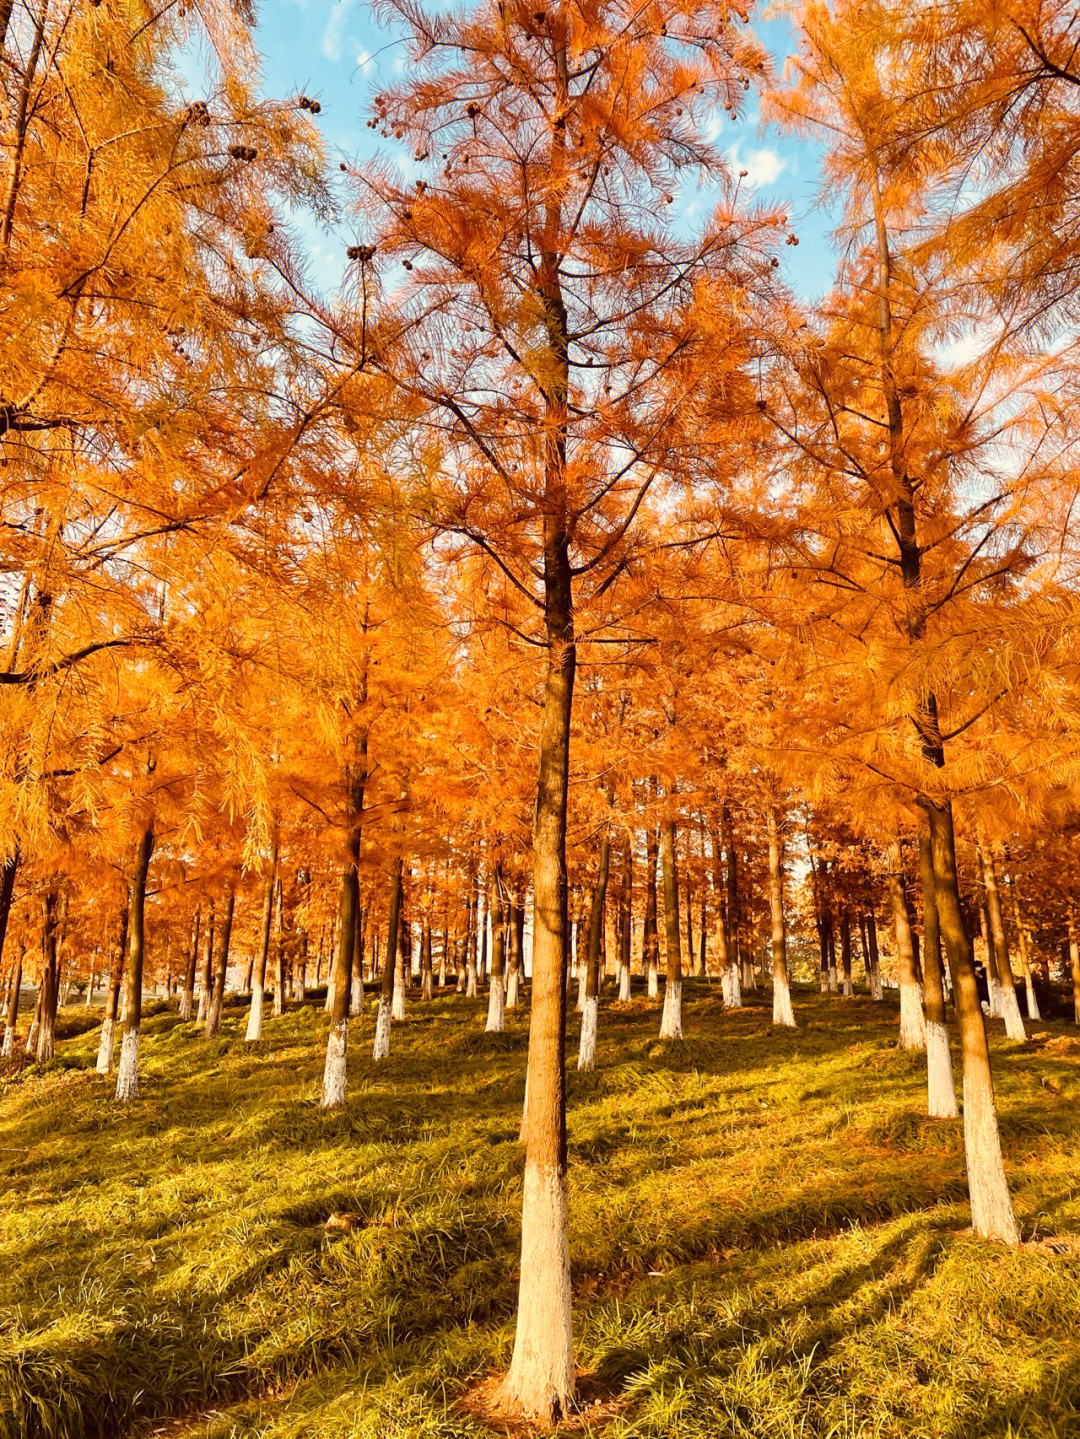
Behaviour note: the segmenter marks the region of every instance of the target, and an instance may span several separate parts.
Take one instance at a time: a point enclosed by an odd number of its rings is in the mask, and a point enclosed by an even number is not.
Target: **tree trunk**
[[[506,1000],[506,1008],[515,1009],[519,1002],[521,980],[523,969],[523,949],[524,895],[515,895],[510,905],[509,927],[510,961]]]
[[[940,931],[948,956],[959,1023],[963,1064],[963,1111],[966,1160],[973,1226],[979,1236],[1016,1245],[1019,1235],[1004,1171],[986,1032],[977,985],[971,944],[963,919],[955,863],[955,843],[950,805],[925,804],[930,824],[934,880]]]
[[[956,1101],[946,1020],[940,936],[931,841],[928,832],[919,832],[919,862],[924,918],[923,953],[928,1091],[928,1112],[931,1117],[954,1118],[958,1113]]]
[[[148,872],[155,839],[152,823],[148,823],[141,840],[135,871],[132,879],[128,931],[128,952],[125,1018],[115,1097],[119,1101],[126,1101],[135,1097],[138,1091],[138,1059],[145,939],[145,894]]]
[[[199,906],[195,906],[189,950],[187,955],[185,971],[179,1006],[179,1015],[182,1021],[190,1021],[192,1017],[196,971],[198,962],[201,913]]]
[[[3,1040],[0,1046],[0,1058],[4,1059],[13,1058],[16,1037],[25,945],[20,942],[16,959],[9,979]]]
[[[668,809],[661,826],[661,847],[663,871],[664,911],[666,942],[666,966],[664,1003],[660,1033],[660,1039],[678,1039],[682,1037],[682,977],[679,916],[679,895],[675,848],[675,823],[672,808],[672,795],[667,796]]]
[[[1008,1038],[1018,1042],[1026,1041],[1026,1034],[1017,999],[1015,979],[1012,972],[995,862],[990,846],[980,838],[977,842],[980,852],[989,916],[993,960],[1000,992],[1002,1014]]]
[[[206,941],[200,977],[200,992],[196,1023],[205,1024],[210,998],[212,979],[216,918],[216,902],[210,900]]]
[[[775,809],[770,804],[767,813],[769,852],[769,866],[771,925],[771,945],[773,1000],[772,1023],[779,1027],[795,1027],[786,952],[786,933],[783,896],[783,861],[782,842]]]
[[[206,1038],[212,1038],[220,1032],[235,902],[235,892],[231,883],[227,883],[225,889],[225,909],[220,931],[212,975],[211,995],[206,1017],[204,1034]]]
[[[738,861],[731,808],[725,801],[721,811],[721,838],[726,859],[726,967],[727,987],[723,997],[728,1008],[742,1008],[742,982],[739,937],[740,919]]]
[[[1068,914],[1068,944],[1074,1006],[1074,1022],[1080,1026],[1080,942],[1078,942],[1075,913],[1071,905]]]
[[[584,996],[577,1065],[578,1071],[592,1071],[595,1066],[595,1053],[598,1019],[599,974],[601,934],[610,868],[610,830],[605,820],[599,855],[597,876],[593,889],[589,914],[584,973]],[[609,790],[607,804],[610,810],[611,795]]]
[[[627,841],[623,885],[620,897],[621,933],[619,957],[619,983],[618,998],[620,1002],[629,1002],[632,996],[631,969],[633,906],[632,901],[633,859],[632,845]]]
[[[333,996],[331,1004],[330,1025],[325,1054],[320,1108],[332,1108],[344,1105],[347,1091],[347,1051],[352,970],[359,905],[359,885],[357,868],[351,850],[342,871],[339,904],[338,944],[334,958],[331,985]],[[357,836],[356,854],[358,858],[359,845]]]
[[[1025,987],[1027,1016],[1030,1021],[1039,1021],[1041,1017],[1033,985],[1033,977],[1030,957],[1028,936],[1021,913],[1015,880],[1010,860],[1008,882],[1014,925],[1016,931],[1022,971]]]
[[[391,1021],[400,951],[399,934],[403,895],[403,858],[399,855],[396,860],[392,877],[389,910],[388,929],[373,1050],[373,1059],[377,1061],[389,1059]]]
[[[96,1065],[96,1072],[103,1075],[111,1074],[113,1068],[115,1045],[115,1029],[119,1004],[119,997],[126,956],[129,919],[130,891],[126,889],[120,907],[118,931],[107,983]]]
[[[266,970],[272,926],[275,883],[274,869],[270,870],[264,886],[264,898],[259,938],[252,973],[250,1006],[245,1039],[249,1042],[261,1040],[265,990]]]
[[[52,1060],[55,1049],[55,1025],[59,996],[60,978],[58,960],[57,933],[57,897],[55,889],[49,889],[44,896],[43,967],[40,987],[41,997],[38,1029],[36,1039],[36,1057],[39,1063]]]
[[[900,996],[900,1047],[908,1050],[923,1048],[926,1041],[925,1024],[915,971],[914,946],[906,897],[901,842],[897,839],[889,845],[889,891],[892,904]]]
[[[659,996],[659,952],[657,899],[658,835],[655,826],[649,825],[646,831],[646,892],[643,937],[643,964],[647,977],[647,992],[650,1000]]]
[[[279,871],[276,882],[275,902],[277,925],[274,974],[274,993],[273,1016],[280,1017],[284,1014],[285,1000],[286,968],[284,893],[283,877]]]
[[[489,1001],[486,1025],[486,1032],[502,1032],[504,1025],[505,991],[505,934],[504,885],[501,868],[496,864],[492,889],[492,948],[489,987]]]

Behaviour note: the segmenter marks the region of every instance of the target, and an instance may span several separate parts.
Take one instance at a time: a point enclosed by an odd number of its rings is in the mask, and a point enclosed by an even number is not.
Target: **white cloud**
[[[371,71],[373,63],[373,59],[369,51],[363,48],[357,53],[357,64],[363,73],[367,74]]]
[[[352,0],[335,0],[326,23],[321,43],[322,54],[329,60],[335,62],[341,60],[343,35]]]
[[[729,152],[729,161],[734,172],[738,176],[742,170],[747,172],[741,179],[741,183],[748,188],[756,188],[773,184],[787,167],[787,161],[771,148],[755,149],[740,157],[739,147],[734,145]]]

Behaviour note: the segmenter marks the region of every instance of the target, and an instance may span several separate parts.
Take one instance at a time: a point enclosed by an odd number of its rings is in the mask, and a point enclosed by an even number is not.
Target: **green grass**
[[[121,1108],[92,1068],[98,1035],[69,1011],[53,1065],[0,1077],[0,1435],[76,1439],[146,1433],[240,1439],[427,1439],[489,1432],[457,1402],[472,1382],[507,1365],[513,1336],[521,1165],[517,1136],[525,1062],[525,1016],[517,1014],[504,1037],[482,1035],[484,1002],[451,997],[411,1008],[385,1069],[370,1064],[371,1014],[353,1043],[348,1110],[328,1116],[316,1107],[326,1020],[309,1008],[266,1023],[266,1040],[245,1047],[242,1010],[230,1008],[217,1041],[159,1011],[144,1021],[142,1098]],[[572,1243],[579,1362],[622,1398],[608,1435],[792,1439],[796,1436],[1027,1436],[1038,1439],[1080,1434],[1080,1043],[1060,1024],[1033,1025],[1034,1043],[994,1045],[1009,1176],[1027,1243],[1015,1253],[977,1242],[969,1232],[958,1124],[924,1118],[922,1065],[896,1049],[894,1006],[798,993],[799,1032],[773,1033],[761,995],[733,1016],[704,985],[686,984],[687,1042],[666,1047],[655,1040],[659,1010],[646,1001],[602,1010],[597,1072],[568,1075]],[[326,1232],[322,1222],[336,1208],[359,1212],[369,1223],[351,1232]]]

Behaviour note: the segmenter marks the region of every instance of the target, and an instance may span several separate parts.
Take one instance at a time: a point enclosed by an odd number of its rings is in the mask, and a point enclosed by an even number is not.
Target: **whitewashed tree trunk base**
[[[1016,995],[1015,986],[1008,982],[1001,987],[1001,1007],[1005,1025],[1006,1034],[1009,1039],[1019,1042],[1026,1042],[1026,1032]]]
[[[1030,975],[1026,978],[1026,999],[1027,1013],[1029,1021],[1040,1021],[1041,1015]]]
[[[648,971],[648,986],[647,991],[649,999],[655,999],[659,997],[659,978],[657,966],[653,963],[650,963]]]
[[[137,1061],[139,1042],[139,1032],[135,1030],[126,1030],[123,1036],[115,1095],[117,1101],[127,1101],[137,1096],[139,1086]]]
[[[384,996],[380,996],[376,1022],[376,1029],[373,1048],[373,1060],[380,1061],[388,1059],[390,1054],[391,1004]]]
[[[565,1179],[555,1167],[543,1170],[527,1163],[524,1181],[521,1264],[516,1334],[511,1364],[501,1392],[504,1401],[527,1417],[552,1425],[574,1408],[575,1391],[572,1331],[570,1267],[567,1237],[567,1199]]]
[[[782,982],[777,983],[774,979],[772,1023],[776,1027],[796,1027],[796,1022],[794,1014],[789,985]]]
[[[347,1018],[331,1027],[327,1042],[320,1106],[324,1108],[340,1107],[345,1104],[347,1080],[347,1046],[348,1024]]]
[[[5,1028],[2,1044],[0,1047],[0,1058],[11,1058],[14,1053],[14,1045],[16,1032],[14,1026],[8,1025]]]
[[[631,998],[631,974],[629,965],[621,961],[619,969],[619,979],[618,998],[619,1002],[629,1002]]]
[[[665,986],[664,1002],[660,1035],[661,1039],[670,1040],[682,1038],[682,982],[677,980],[667,982]]]
[[[405,997],[403,988],[395,985],[392,998],[391,1013],[391,1019],[397,1022],[402,1022],[406,1019]]]
[[[900,1021],[899,1042],[902,1049],[915,1050],[924,1048],[926,1041],[925,1020],[917,986],[911,984],[900,986]]]
[[[504,1026],[505,993],[502,980],[498,977],[493,977],[489,986],[489,1000],[485,1032],[503,1032]]]
[[[947,1027],[943,1024],[928,1021],[926,1025],[926,1041],[928,1088],[928,1112],[931,1118],[955,1118],[958,1113],[952,1070]]]
[[[594,1071],[598,1018],[598,999],[594,996],[585,998],[585,1007],[582,1016],[577,1067],[579,1071]]]
[[[103,1020],[100,1034],[96,1065],[96,1070],[98,1074],[106,1075],[112,1072],[114,1060],[114,1048],[115,1020],[107,1017]]]
[[[972,1095],[972,1087],[964,1080],[964,1128],[966,1165],[974,1231],[981,1237],[1014,1245],[1019,1242],[1019,1231],[1008,1190],[1001,1150],[998,1123],[991,1096],[982,1092]]]
[[[520,980],[518,970],[514,969],[511,973],[508,984],[505,1002],[505,1007],[509,1009],[513,1009],[517,1007],[519,1002],[520,984]]]
[[[193,997],[192,992],[186,989],[181,992],[179,1004],[179,1016],[182,1021],[190,1021],[192,1017]]]
[[[245,1036],[245,1041],[252,1042],[261,1040],[264,1003],[264,995],[260,987],[252,991],[251,1000]]]

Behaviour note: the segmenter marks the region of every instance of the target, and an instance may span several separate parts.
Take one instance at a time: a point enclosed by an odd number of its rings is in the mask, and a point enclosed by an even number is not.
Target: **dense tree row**
[[[370,101],[381,159],[325,163],[311,98],[257,99],[251,39],[238,8],[28,2],[0,7],[6,169],[0,213],[3,664],[0,674],[0,950],[6,1055],[50,1059],[59,1004],[104,1002],[98,1069],[135,1098],[142,998],[156,991],[214,1035],[230,989],[248,1001],[247,1040],[273,1037],[263,1017],[326,987],[324,1106],[345,1103],[350,1044],[391,1059],[393,1022],[447,984],[478,997],[477,1024],[500,1030],[506,1007],[530,1005],[520,1308],[507,1402],[549,1420],[573,1403],[564,1081],[567,1003],[582,1010],[578,1068],[592,1068],[602,1004],[647,996],[666,1041],[693,1027],[683,974],[712,976],[733,1008],[748,987],[771,984],[775,1025],[799,1023],[791,976],[845,996],[899,994],[899,1044],[926,1052],[930,1115],[958,1115],[948,1021],[956,1018],[972,1223],[985,1238],[1018,1241],[997,1124],[984,1011],[1016,1041],[1043,1008],[1080,1005],[1076,440],[1077,22],[1065,6],[1027,0],[1007,13],[980,0],[803,8],[795,73],[779,78],[744,11],[717,3],[486,5],[441,18],[392,0],[385,17],[412,44],[412,77]],[[819,306],[798,301],[783,265],[799,243],[782,208],[753,201],[706,136],[713,113],[739,114],[758,96],[775,122],[822,138],[842,239],[834,289]],[[351,236],[334,293],[311,284],[293,224],[302,209]],[[172,68],[199,26],[210,43],[216,81],[205,97],[183,93]],[[707,222],[692,234],[670,217],[689,186],[716,198]]]

